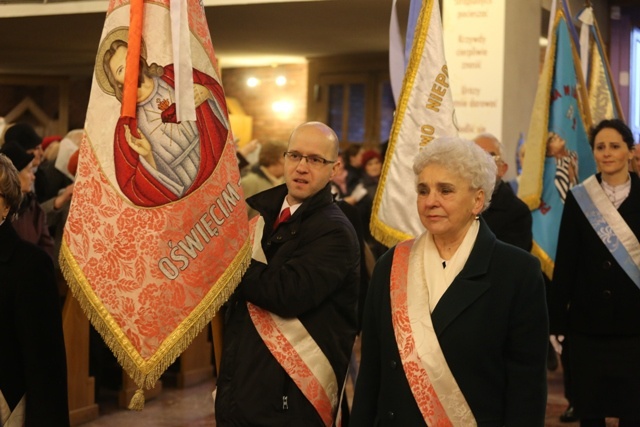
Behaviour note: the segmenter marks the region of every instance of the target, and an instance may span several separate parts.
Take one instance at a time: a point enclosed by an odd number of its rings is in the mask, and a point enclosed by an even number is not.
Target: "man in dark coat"
[[[517,197],[509,185],[502,180],[509,167],[504,158],[502,145],[496,137],[490,134],[482,134],[475,137],[474,142],[492,156],[496,162],[497,168],[496,186],[494,190],[489,208],[483,212],[482,216],[491,230],[498,239],[523,249],[528,252],[532,250],[532,218],[531,213],[527,205]]]
[[[313,122],[301,125],[292,133],[285,156],[285,184],[262,192],[248,199],[247,203],[260,213],[256,227],[252,262],[227,306],[223,354],[218,378],[215,410],[217,426],[325,426],[335,421],[357,327],[356,308],[358,295],[360,255],[355,231],[338,206],[333,202],[329,182],[334,173],[338,159],[338,140],[334,132],[324,124]]]

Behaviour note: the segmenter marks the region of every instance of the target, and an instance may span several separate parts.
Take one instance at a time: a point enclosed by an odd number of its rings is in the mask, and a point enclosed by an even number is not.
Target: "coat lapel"
[[[0,227],[0,262],[4,263],[8,262],[14,251],[16,242],[19,239],[8,218]]]
[[[432,314],[432,320],[436,333],[439,337],[449,324],[453,322],[462,312],[488,290],[491,284],[487,274],[491,257],[496,240],[495,236],[489,229],[484,220],[480,219],[481,223],[476,241],[465,266],[444,294],[436,306]]]

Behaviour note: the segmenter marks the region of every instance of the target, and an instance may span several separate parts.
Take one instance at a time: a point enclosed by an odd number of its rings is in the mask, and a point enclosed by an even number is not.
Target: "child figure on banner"
[[[147,64],[144,42],[140,59],[140,72],[137,97],[137,113],[135,119],[121,117],[116,125],[114,145],[115,174],[121,190],[131,201],[140,206],[157,206],[177,200],[192,192],[205,182],[214,170],[222,154],[230,128],[223,90],[216,79],[193,68],[194,94],[197,120],[178,122],[176,115],[174,69],[173,64],[162,66],[155,63]],[[128,46],[126,39],[127,28],[118,27],[107,35],[100,46],[96,71],[98,82],[103,90],[122,101]]]

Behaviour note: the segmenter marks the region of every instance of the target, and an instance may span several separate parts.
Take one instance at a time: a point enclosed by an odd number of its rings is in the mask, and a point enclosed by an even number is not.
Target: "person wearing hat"
[[[42,161],[44,153],[42,145],[43,138],[38,135],[33,127],[26,123],[18,123],[8,128],[5,134],[5,142],[12,142],[18,145],[29,154],[34,155],[33,163],[33,167],[37,169]]]
[[[23,193],[24,179],[11,162],[17,163],[24,171],[32,161],[34,156],[15,150],[11,143],[4,151],[12,155],[12,160],[0,154],[0,340],[2,347],[0,354],[0,426],[49,426],[64,427],[69,426],[66,359],[59,299],[54,280],[52,260],[42,250],[20,238],[11,225],[11,220],[18,211]]]
[[[19,172],[20,185],[23,196],[22,201],[17,211],[18,218],[12,224],[19,236],[23,239],[38,246],[44,250],[53,258],[54,254],[54,243],[47,226],[46,215],[38,203],[32,190],[35,177],[33,172],[35,156],[31,153],[26,152],[21,146],[14,142],[8,141],[2,147],[0,152],[8,157]]]

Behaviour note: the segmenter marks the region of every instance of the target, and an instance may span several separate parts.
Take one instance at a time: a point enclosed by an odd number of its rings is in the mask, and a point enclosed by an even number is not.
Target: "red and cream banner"
[[[249,228],[225,100],[203,7],[198,0],[145,2],[141,0],[121,1],[111,0],[98,51],[71,209],[63,239],[60,262],[74,295],[125,369],[140,387],[150,388],[209,321],[233,291],[250,259]],[[180,28],[189,29],[186,34],[174,34]]]

